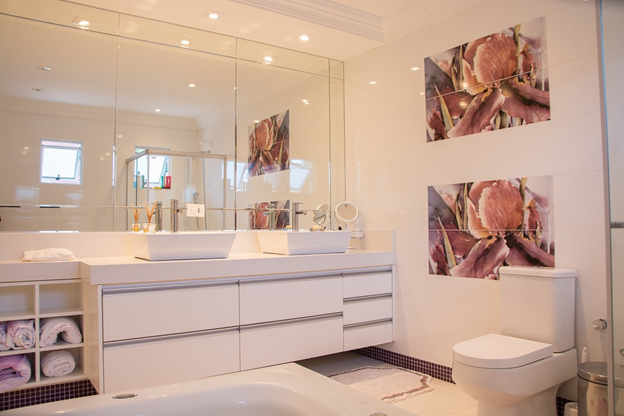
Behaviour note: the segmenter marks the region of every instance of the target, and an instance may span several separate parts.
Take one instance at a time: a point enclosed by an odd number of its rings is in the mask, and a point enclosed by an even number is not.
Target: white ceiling
[[[394,39],[479,3],[485,0],[70,0],[60,0],[192,27],[225,34],[341,60],[347,60]],[[219,20],[212,20],[207,17],[208,11],[217,11],[223,15]],[[302,32],[311,35],[311,40],[304,43],[297,38]]]

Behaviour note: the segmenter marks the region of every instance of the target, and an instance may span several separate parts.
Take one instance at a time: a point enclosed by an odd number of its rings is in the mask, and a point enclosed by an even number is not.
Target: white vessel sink
[[[352,233],[351,231],[304,231],[294,232],[290,230],[277,230],[275,231],[260,231],[257,233],[261,251],[265,253],[291,255],[313,254],[336,253],[344,253],[348,247]]]
[[[228,257],[235,238],[235,232],[207,231],[201,232],[184,232],[172,233],[168,232],[148,233],[128,233],[134,257],[152,261],[223,258]]]

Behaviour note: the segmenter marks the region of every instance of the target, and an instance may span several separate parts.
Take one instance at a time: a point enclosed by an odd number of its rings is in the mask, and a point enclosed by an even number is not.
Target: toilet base
[[[478,402],[477,407],[477,416],[557,416],[556,405],[556,395],[559,384],[525,400],[511,404],[505,405],[498,405],[482,402]]]

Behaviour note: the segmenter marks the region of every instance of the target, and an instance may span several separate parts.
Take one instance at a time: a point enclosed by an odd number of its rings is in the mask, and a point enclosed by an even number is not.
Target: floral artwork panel
[[[248,175],[251,177],[290,169],[289,144],[289,110],[265,119],[249,127],[249,144]]]
[[[269,229],[270,219],[270,215],[274,215],[275,223],[275,229],[286,229],[290,224],[290,217],[289,213],[290,207],[290,200],[284,201],[275,201],[263,202],[254,204],[254,210],[250,212],[249,221],[249,229]],[[268,210],[272,204],[274,209],[275,210]]]
[[[430,274],[487,279],[498,279],[498,269],[502,266],[535,266],[554,267],[553,180],[551,176],[517,178],[506,180],[495,180],[428,187],[429,225],[429,240],[428,253]]]
[[[550,99],[545,29],[545,19],[541,17],[491,34],[432,56],[425,58],[425,76],[427,135],[427,142],[447,139],[550,120]]]

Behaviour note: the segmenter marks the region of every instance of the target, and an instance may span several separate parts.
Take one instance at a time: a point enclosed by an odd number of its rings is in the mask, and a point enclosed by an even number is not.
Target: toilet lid
[[[491,334],[456,344],[453,348],[453,355],[454,361],[470,366],[484,368],[513,368],[522,366],[548,357],[553,354],[553,349],[551,344],[544,343],[495,334]]]

